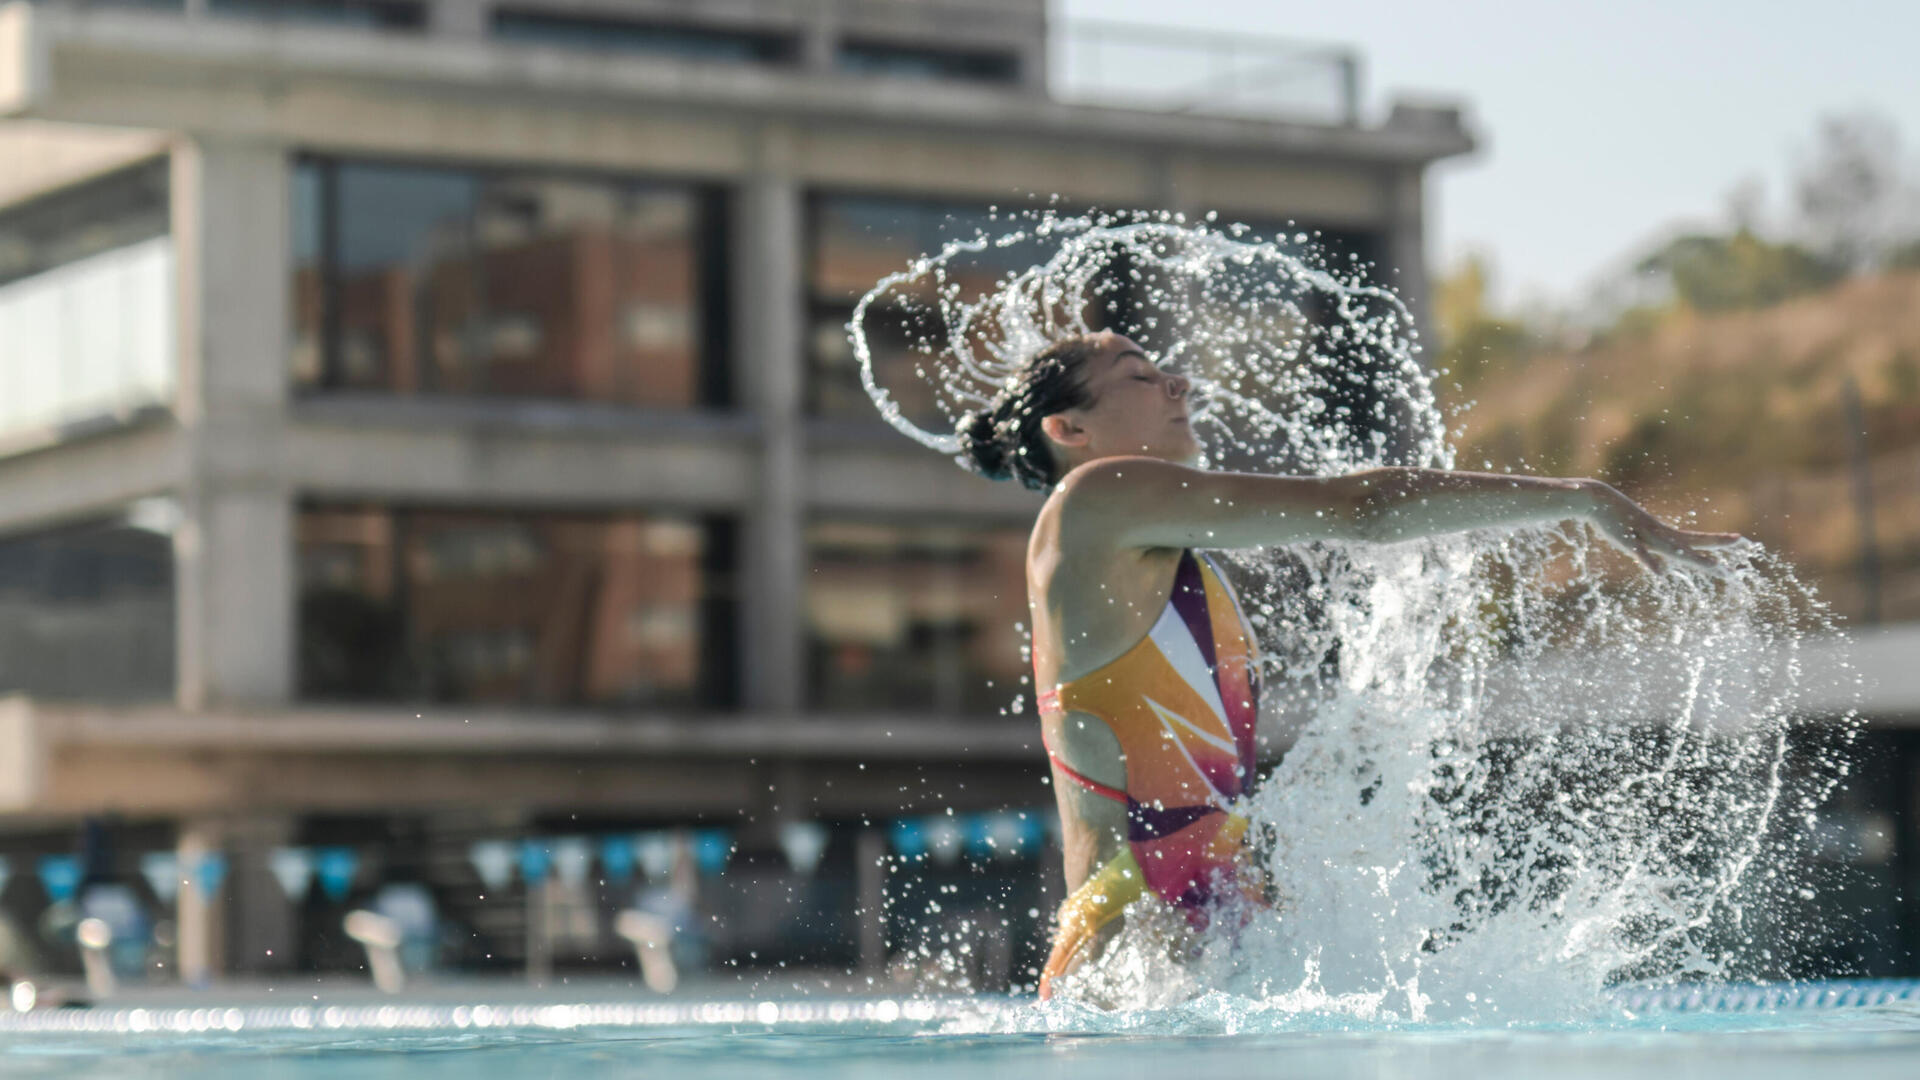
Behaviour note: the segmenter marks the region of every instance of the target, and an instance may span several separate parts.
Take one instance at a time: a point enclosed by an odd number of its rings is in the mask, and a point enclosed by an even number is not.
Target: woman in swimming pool
[[[1186,378],[1161,370],[1139,346],[1120,334],[1102,332],[1062,340],[1037,353],[986,410],[964,417],[959,427],[968,461],[982,474],[1050,493],[1032,530],[1026,566],[1038,704],[1061,817],[1068,898],[1062,905],[1040,992],[1099,952],[1127,905],[1148,891],[1202,925],[1213,897],[1252,888],[1252,874],[1238,863],[1246,822],[1234,809],[1253,779],[1258,692],[1256,642],[1230,586],[1201,549],[1253,547],[1323,540],[1389,542],[1471,529],[1582,520],[1654,571],[1671,561],[1711,567],[1706,551],[1739,538],[1668,527],[1604,482],[1387,467],[1331,478],[1202,471],[1189,465],[1200,452],[1189,422]]]

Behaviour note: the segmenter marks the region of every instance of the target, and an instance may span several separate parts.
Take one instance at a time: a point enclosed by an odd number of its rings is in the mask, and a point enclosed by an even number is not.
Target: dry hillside
[[[1861,585],[1865,551],[1845,399],[1849,377],[1860,393],[1883,617],[1920,619],[1920,272],[1851,279],[1833,289],[1760,310],[1710,315],[1678,312],[1645,334],[1615,337],[1583,350],[1535,357],[1520,368],[1482,379],[1458,417],[1462,465],[1602,477],[1644,498],[1668,515],[1694,514],[1703,525],[1741,530],[1785,551],[1823,585],[1840,611],[1856,618],[1869,610]]]

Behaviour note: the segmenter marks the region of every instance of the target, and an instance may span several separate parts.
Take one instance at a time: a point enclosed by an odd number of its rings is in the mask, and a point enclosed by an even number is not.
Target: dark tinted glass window
[[[308,698],[567,705],[724,704],[728,696],[727,534],[721,525],[663,515],[470,512],[338,506],[305,508],[299,515],[300,615],[299,672],[302,695]]]
[[[214,15],[317,23],[380,29],[419,29],[425,25],[425,4],[416,0],[207,0],[206,10]],[[88,6],[140,8],[183,13],[188,7],[184,0],[82,0]]]
[[[852,74],[895,78],[1006,83],[1016,81],[1018,74],[1018,58],[1006,53],[947,50],[873,42],[849,41],[842,44],[836,54],[836,64],[842,70]]]
[[[305,388],[582,399],[660,408],[724,403],[721,356],[716,201],[711,194],[683,186],[640,185],[616,180],[350,162],[307,161],[294,174],[294,379]]]
[[[815,415],[870,420],[879,416],[864,389],[846,327],[858,299],[886,276],[904,270],[915,260],[957,240],[971,240],[984,231],[990,237],[1011,227],[995,223],[987,205],[829,194],[814,199],[808,274],[811,318],[809,404]],[[938,346],[944,329],[932,315],[930,291],[902,290],[900,306],[869,309],[866,331],[874,353],[876,378],[917,424],[938,425],[945,422],[935,405],[931,385],[919,375],[921,342]],[[1003,253],[992,249],[954,261],[952,279],[964,295],[976,295],[992,287],[1001,275],[1023,267],[1034,251],[1029,247]]]
[[[143,500],[121,516],[46,531],[0,538],[0,693],[23,693],[42,698],[109,701],[168,700],[174,691],[175,640],[172,529],[178,509],[167,499]]]
[[[169,168],[164,157],[0,210],[0,285],[42,273],[96,255],[167,235],[169,228]]]
[[[275,19],[382,29],[419,29],[425,24],[424,4],[403,0],[209,0],[208,8],[213,14]]]
[[[1028,621],[1024,569],[1027,535],[1022,528],[914,526],[852,522],[820,522],[809,529],[808,623],[812,669],[810,684],[814,707],[832,710],[898,710],[931,714],[994,713],[1012,703],[1026,669],[1018,626]]]
[[[622,52],[705,61],[734,62],[775,62],[792,58],[796,49],[789,35],[556,14],[549,12],[503,9],[493,15],[493,34],[499,38],[520,43]]]

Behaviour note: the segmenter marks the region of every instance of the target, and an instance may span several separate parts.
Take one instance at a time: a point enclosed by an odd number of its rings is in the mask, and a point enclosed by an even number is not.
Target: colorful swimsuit
[[[1095,671],[1039,695],[1042,716],[1080,712],[1104,720],[1119,741],[1126,777],[1125,791],[1099,783],[1068,767],[1051,746],[1047,751],[1061,775],[1091,792],[1126,804],[1129,864],[1088,880],[1098,904],[1070,897],[1061,914],[1061,930],[1049,971],[1066,965],[1060,949],[1073,949],[1102,922],[1118,914],[1109,895],[1116,881],[1137,872],[1144,887],[1203,924],[1206,904],[1218,887],[1231,884],[1246,822],[1230,809],[1253,780],[1258,692],[1255,641],[1232,590],[1209,559],[1183,550],[1167,605],[1147,635],[1124,654]]]

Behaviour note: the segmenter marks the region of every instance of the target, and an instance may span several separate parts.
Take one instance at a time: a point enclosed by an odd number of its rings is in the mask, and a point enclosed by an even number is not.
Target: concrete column
[[[213,704],[281,703],[292,697],[295,608],[291,500],[280,459],[285,416],[289,327],[289,180],[286,153],[276,145],[183,138],[173,152],[172,208],[177,274],[179,387],[175,408],[188,445],[188,478],[180,495],[184,515],[176,537],[178,697],[183,708],[197,709]]]
[[[226,970],[236,973],[264,974],[290,971],[295,959],[295,909],[302,898],[289,898],[271,870],[270,857],[274,847],[288,843],[293,837],[296,821],[287,815],[252,814],[241,820],[229,822],[223,832],[230,867],[224,889],[227,956]]]
[[[1423,173],[1419,165],[1392,170],[1386,177],[1388,209],[1384,281],[1395,290],[1410,313],[1424,350],[1419,359],[1431,370],[1438,344],[1430,314],[1428,275],[1426,259]],[[1409,426],[1397,423],[1389,446],[1390,460],[1401,464],[1424,464],[1413,460]]]
[[[761,168],[743,183],[732,202],[733,310],[736,325],[734,371],[740,406],[754,412],[763,431],[756,498],[743,523],[740,577],[741,672],[744,703],[748,709],[782,713],[799,712],[805,701],[804,644],[804,395],[805,329],[802,303],[804,218],[802,190],[787,170],[775,144],[763,156]]]
[[[526,976],[533,986],[546,986],[552,982],[554,966],[552,915],[554,880],[551,874],[538,884],[526,885],[525,940]]]
[[[223,891],[208,897],[195,883],[197,865],[205,854],[222,851],[223,833],[218,823],[210,821],[189,821],[180,826],[176,847],[182,881],[176,899],[178,970],[181,981],[191,987],[203,987],[225,970],[226,952]]]
[[[472,39],[485,36],[490,12],[489,5],[472,0],[434,0],[428,11],[428,30],[433,34]]]
[[[801,30],[799,38],[799,61],[802,69],[815,73],[829,73],[835,69],[841,29],[831,10],[824,6],[812,13]]]
[[[1022,37],[1018,47],[1018,81],[1023,87],[1037,96],[1045,96],[1049,91],[1050,71],[1049,44],[1051,34],[1043,7],[1036,21],[1035,32]]]
[[[1181,190],[1175,179],[1174,162],[1169,154],[1161,151],[1149,155],[1147,162],[1148,181],[1152,194],[1152,204],[1144,209],[1163,210],[1194,215],[1204,212],[1204,208],[1193,205]]]
[[[1425,237],[1426,220],[1422,169],[1416,165],[1393,170],[1386,178],[1388,213],[1385,278],[1407,306],[1429,349],[1434,346],[1430,337],[1432,330],[1428,306],[1429,290]]]

